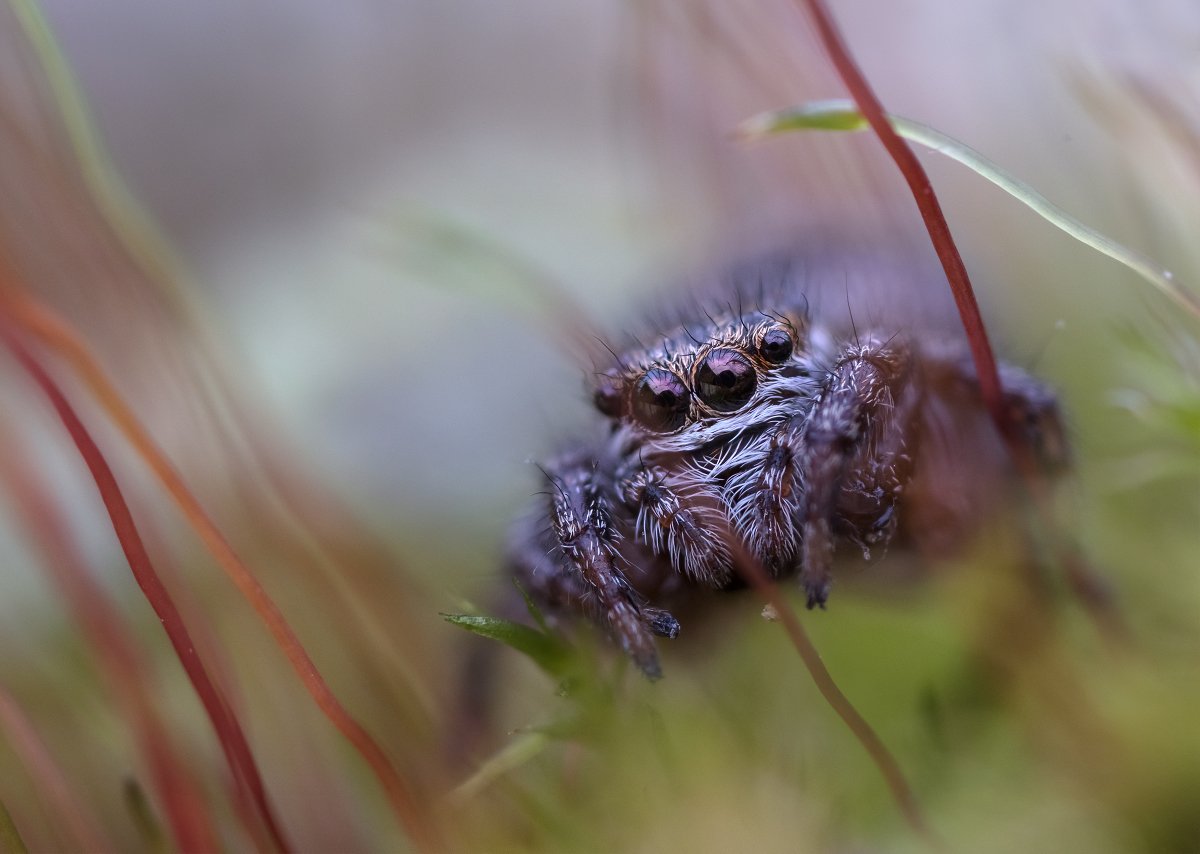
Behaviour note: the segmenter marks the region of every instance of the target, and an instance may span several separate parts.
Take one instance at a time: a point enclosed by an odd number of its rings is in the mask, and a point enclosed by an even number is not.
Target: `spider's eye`
[[[755,371],[749,360],[738,351],[727,349],[717,349],[710,352],[699,365],[695,374],[695,386],[700,399],[711,408],[720,412],[732,412],[744,406],[750,399],[756,387]]]
[[[634,415],[645,427],[660,432],[670,432],[682,426],[686,418],[689,405],[689,393],[682,380],[670,371],[654,368],[647,371],[638,383],[634,391],[632,405]]]
[[[780,364],[788,360],[792,355],[794,343],[790,334],[786,329],[779,327],[774,327],[764,332],[759,347],[759,351],[762,357],[767,361],[774,364]]]
[[[610,374],[605,374],[600,377],[593,394],[593,402],[597,410],[609,417],[619,417],[623,410],[624,389],[619,378]]]

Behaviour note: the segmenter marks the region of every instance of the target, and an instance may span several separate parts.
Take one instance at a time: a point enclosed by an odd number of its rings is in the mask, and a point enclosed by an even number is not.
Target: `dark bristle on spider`
[[[809,608],[827,608],[838,564],[880,559],[889,548],[911,550],[921,558],[938,559],[960,548],[1016,482],[1014,465],[983,405],[973,362],[960,333],[932,334],[882,325],[823,320],[807,298],[812,279],[801,262],[770,265],[769,275],[749,264],[715,277],[708,296],[689,294],[690,307],[626,347],[611,345],[611,360],[589,377],[598,422],[592,435],[569,443],[540,463],[544,489],[510,533],[507,568],[539,609],[556,619],[579,617],[595,623],[652,679],[662,675],[656,638],[675,639],[682,627],[671,611],[674,603],[702,591],[723,591],[745,586],[745,567],[752,561],[774,579],[796,578]],[[1016,367],[1001,365],[1004,404],[1016,429],[1014,436],[1048,475],[1067,467],[1067,446],[1056,397],[1048,387]]]

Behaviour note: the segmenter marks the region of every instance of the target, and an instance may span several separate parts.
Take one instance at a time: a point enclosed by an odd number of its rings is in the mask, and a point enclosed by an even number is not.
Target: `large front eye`
[[[647,428],[660,432],[670,432],[682,426],[686,419],[689,405],[689,393],[682,380],[673,373],[663,369],[655,368],[648,370],[638,383],[634,391],[632,405],[634,415]]]
[[[695,373],[695,388],[700,399],[711,408],[719,412],[732,412],[744,406],[750,399],[756,388],[755,370],[749,360],[739,352],[727,349],[715,349],[708,354],[700,364]]]

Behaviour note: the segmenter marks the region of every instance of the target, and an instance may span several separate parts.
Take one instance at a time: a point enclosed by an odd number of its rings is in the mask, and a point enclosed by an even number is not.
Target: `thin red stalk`
[[[213,726],[235,779],[247,789],[256,809],[280,850],[291,850],[275,818],[243,730],[203,665],[175,604],[153,567],[116,479],[98,447],[55,382],[22,343],[6,320],[0,327],[0,333],[18,361],[48,397],[78,449],[95,481],[119,541],[136,580],[159,619]]]
[[[994,355],[966,268],[951,234],[950,229],[926,172],[909,146],[901,139],[888,122],[884,108],[855,62],[822,0],[796,0],[805,7],[816,25],[823,45],[857,106],[896,164],[908,184],[949,282],[966,333],[978,376],[982,399],[1002,437],[1009,441],[1010,425],[1003,407],[1001,387]]]
[[[854,60],[823,0],[796,0],[805,7],[817,27],[822,43],[858,108],[897,165],[908,184],[947,277],[965,331],[977,374],[982,400],[1044,522],[1056,535],[1055,514],[1049,509],[1045,475],[1035,461],[1031,448],[1017,437],[1009,413],[1005,410],[996,361],[968,274],[927,174],[909,145],[893,130],[885,109]],[[1055,537],[1052,547],[1072,589],[1106,639],[1119,640],[1127,637],[1124,624],[1098,579],[1075,549],[1065,546]]]
[[[144,669],[135,645],[101,587],[92,579],[81,556],[72,546],[68,527],[55,501],[13,433],[0,425],[0,444],[6,451],[0,458],[0,473],[24,519],[23,528],[32,532],[45,558],[44,564],[74,614],[107,677],[106,682],[120,702],[126,706],[131,728],[147,763],[178,849],[184,851],[214,850],[217,844],[202,794],[183,764],[145,688]]]
[[[883,777],[903,815],[914,831],[930,841],[935,839],[925,821],[918,802],[897,761],[879,737],[837,685],[793,610],[776,585],[770,579],[756,558],[735,544],[738,571],[744,580],[773,608],[819,691],[867,752]]]
[[[982,399],[1043,519],[1052,520],[1043,474],[1038,470],[1029,448],[1014,436],[1010,418],[1003,405],[1003,395],[995,358],[968,273],[928,176],[913,151],[891,126],[885,109],[854,60],[823,0],[795,0],[806,10],[815,24],[824,47],[856,105],[895,163],[909,187],[946,275],[966,334],[976,370]],[[1091,573],[1075,552],[1065,552],[1057,542],[1055,548],[1067,571],[1068,579],[1093,616],[1101,625],[1120,626]],[[790,611],[781,612],[785,625],[800,626]]]
[[[319,708],[365,759],[382,786],[396,816],[411,838],[426,850],[436,848],[433,830],[421,814],[410,788],[366,729],[349,713],[333,693],[285,617],[183,481],[180,475],[153,441],[73,330],[47,309],[24,297],[10,300],[8,308],[23,326],[68,360],[162,484],[215,559],[262,620]]]
[[[0,689],[0,726],[6,733],[10,744],[28,770],[36,787],[54,816],[62,821],[82,851],[99,851],[114,850],[111,841],[106,839],[92,815],[87,812],[72,791],[61,769],[16,701],[7,691]]]

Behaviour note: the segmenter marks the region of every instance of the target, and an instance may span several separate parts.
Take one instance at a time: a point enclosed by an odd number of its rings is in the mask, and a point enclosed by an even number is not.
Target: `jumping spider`
[[[930,556],[954,548],[1011,480],[1011,464],[983,408],[967,348],[943,337],[870,329],[834,330],[811,317],[800,276],[785,272],[771,296],[750,294],[762,281],[726,282],[725,297],[662,333],[652,343],[617,353],[593,384],[594,406],[607,421],[601,437],[571,446],[541,466],[547,488],[534,512],[515,527],[509,551],[509,568],[529,594],[551,614],[581,614],[605,628],[650,679],[662,675],[654,637],[675,638],[681,626],[663,607],[687,588],[723,590],[740,586],[739,561],[756,560],[773,577],[797,575],[811,609],[829,601],[835,550],[849,543],[866,558],[899,540]],[[1063,468],[1067,455],[1056,399],[1047,387],[1012,366],[1001,366],[1005,400],[1022,441],[1047,472]]]

